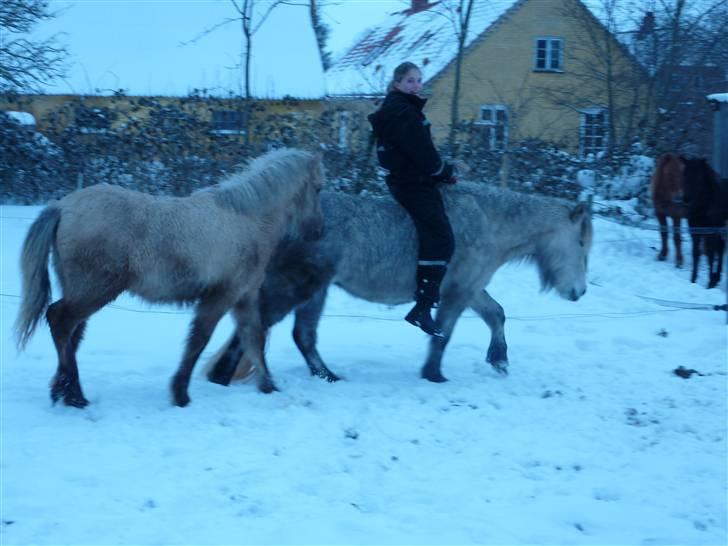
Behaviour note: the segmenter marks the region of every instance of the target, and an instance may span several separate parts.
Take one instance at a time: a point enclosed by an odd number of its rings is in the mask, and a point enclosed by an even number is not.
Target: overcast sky
[[[53,93],[105,93],[122,88],[131,94],[185,95],[195,88],[207,88],[218,94],[242,91],[240,64],[242,32],[238,23],[230,23],[194,41],[204,31],[237,14],[229,0],[51,0],[50,5],[58,17],[41,25],[42,34],[60,33],[71,54],[67,78],[46,89]],[[276,8],[254,37],[251,90],[256,97],[280,97],[286,94],[299,97],[320,97],[325,90],[307,6],[281,5]],[[330,0],[324,3],[324,19],[331,31],[329,48],[335,55],[348,47],[368,27],[384,19],[389,13],[406,8],[410,2],[404,0]],[[263,8],[270,2],[259,0]]]

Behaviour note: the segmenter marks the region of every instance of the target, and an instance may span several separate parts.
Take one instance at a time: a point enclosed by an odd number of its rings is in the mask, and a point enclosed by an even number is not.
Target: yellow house
[[[452,118],[460,14],[453,8],[460,2],[411,0],[410,8],[391,16],[366,34],[327,73],[328,96],[359,103],[361,108],[371,108],[370,102],[352,101],[355,97],[382,97],[395,66],[409,60],[422,68],[426,93],[431,96],[426,109],[436,139],[443,143],[449,135],[451,127],[457,127],[456,140],[472,139],[488,149],[506,149],[510,143],[526,139],[537,139],[553,143],[583,155],[605,151],[613,144],[624,142],[634,135],[646,110],[640,82],[641,68],[631,57],[627,48],[610,33],[599,17],[606,19],[596,8],[578,0],[493,0],[473,2],[460,70],[461,76],[456,119]]]

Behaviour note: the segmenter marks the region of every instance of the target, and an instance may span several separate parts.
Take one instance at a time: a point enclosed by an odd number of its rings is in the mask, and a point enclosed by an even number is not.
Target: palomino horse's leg
[[[661,248],[658,254],[657,259],[660,261],[665,261],[667,257],[668,253],[668,233],[667,218],[664,214],[658,213],[656,215],[660,228]]]
[[[244,349],[245,357],[250,363],[252,368],[256,370],[259,391],[267,394],[278,390],[273,381],[265,360],[264,349],[266,334],[261,322],[257,294],[240,300],[233,308],[233,313],[237,326],[237,334],[240,340],[240,344]]]
[[[680,215],[676,215],[672,217],[673,227],[673,239],[676,255],[676,267],[682,267],[684,261],[683,258],[681,243],[681,221],[682,219]]]
[[[174,404],[181,407],[188,405],[190,401],[188,393],[188,388],[192,372],[199,356],[207,344],[217,324],[228,309],[225,296],[220,295],[202,300],[197,307],[195,316],[192,322],[183,357],[180,365],[172,380],[171,389]]]
[[[486,359],[498,373],[507,374],[508,370],[507,346],[504,331],[505,315],[502,306],[495,300],[490,295],[484,288],[482,291],[477,292],[470,302],[470,306],[485,322],[491,331],[491,338]]]
[[[443,337],[432,336],[430,342],[430,349],[425,363],[421,371],[421,375],[423,378],[433,382],[440,383],[447,381],[441,372],[441,364],[442,356],[450,338],[455,325],[460,315],[468,304],[467,300],[461,296],[459,297],[449,297],[445,295],[442,298],[436,314],[435,322],[443,334]]]
[[[59,360],[57,371],[51,383],[51,398],[54,404],[62,398],[65,405],[81,408],[85,407],[89,403],[83,394],[81,387],[76,356],[76,352],[84,333],[86,321],[77,317],[89,315],[79,313],[62,298],[48,307],[46,316]]]
[[[298,348],[305,360],[312,375],[323,378],[330,382],[341,379],[326,366],[316,348],[317,338],[317,328],[325,302],[328,286],[323,286],[307,303],[296,310],[293,338]]]

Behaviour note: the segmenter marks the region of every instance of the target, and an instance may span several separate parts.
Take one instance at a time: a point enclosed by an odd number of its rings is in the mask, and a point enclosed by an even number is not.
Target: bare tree
[[[331,53],[326,50],[326,43],[331,30],[329,28],[322,20],[320,11],[322,6],[322,2],[315,0],[310,0],[309,5],[309,13],[312,27],[316,37],[319,54],[324,72],[331,66]]]
[[[457,40],[457,50],[455,60],[455,72],[452,97],[451,99],[450,126],[448,134],[448,147],[451,153],[455,153],[457,128],[460,122],[459,111],[460,92],[462,76],[462,65],[466,39],[468,34],[469,27],[474,0],[458,0],[457,4],[454,2],[444,3],[445,8],[445,12],[453,24],[454,33]]]
[[[45,20],[53,18],[54,14],[49,11],[49,0],[1,0],[0,5],[0,91],[19,90],[37,91],[40,87],[65,73],[64,61],[67,56],[67,51],[58,41],[57,36],[42,40],[34,40],[28,37],[38,24]]]
[[[728,57],[728,47],[725,37],[728,32],[728,0],[651,0],[641,3],[640,22],[631,39],[635,55],[646,68],[646,83],[650,105],[659,114],[650,118],[645,128],[653,135],[660,135],[654,139],[659,152],[665,149],[702,153],[706,153],[710,113],[705,102],[705,94],[723,90],[725,79],[724,71]]]

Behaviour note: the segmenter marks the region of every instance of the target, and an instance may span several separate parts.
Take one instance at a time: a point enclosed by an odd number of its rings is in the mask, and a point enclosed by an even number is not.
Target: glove
[[[456,175],[456,171],[455,166],[449,163],[446,163],[441,173],[438,177],[438,181],[443,183],[450,184],[455,184],[457,181]]]

